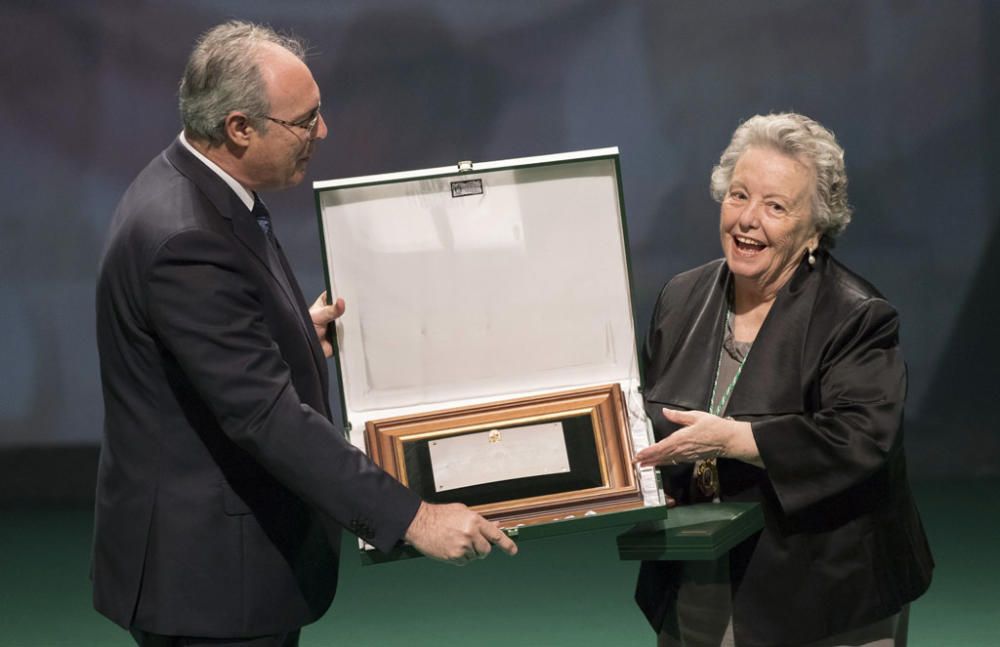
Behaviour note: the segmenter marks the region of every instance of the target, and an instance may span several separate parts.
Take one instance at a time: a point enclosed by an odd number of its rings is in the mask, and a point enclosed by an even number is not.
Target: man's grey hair
[[[831,247],[834,238],[846,228],[852,218],[852,210],[847,200],[847,178],[844,161],[844,151],[836,141],[833,133],[812,119],[796,113],[778,113],[780,114],[757,115],[747,120],[736,129],[729,144],[722,154],[718,164],[713,168],[710,185],[712,197],[721,203],[727,195],[736,163],[749,147],[769,148],[790,156],[804,163],[812,169],[816,180],[815,192],[812,198],[812,218],[821,236],[821,243]]]
[[[305,45],[299,38],[279,34],[267,26],[239,21],[230,21],[206,31],[198,40],[188,60],[179,88],[179,107],[186,136],[207,141],[214,147],[225,143],[225,118],[232,111],[244,112],[250,119],[251,125],[266,133],[266,121],[259,118],[269,113],[270,107],[263,78],[258,65],[258,49],[262,44],[271,43],[283,47],[301,60],[305,58]]]

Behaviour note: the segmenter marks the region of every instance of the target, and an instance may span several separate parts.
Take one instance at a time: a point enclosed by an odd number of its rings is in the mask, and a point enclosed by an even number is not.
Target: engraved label
[[[436,440],[428,443],[434,480],[437,492],[513,479],[570,472],[562,421],[470,433]]]

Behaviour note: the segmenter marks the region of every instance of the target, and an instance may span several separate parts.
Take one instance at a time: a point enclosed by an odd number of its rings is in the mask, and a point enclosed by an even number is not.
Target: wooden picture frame
[[[632,460],[633,453],[627,413],[621,388],[617,383],[541,395],[366,422],[365,436],[368,453],[375,463],[430,502],[460,501],[507,528],[643,507],[643,499]],[[434,488],[434,464],[429,458],[434,442],[475,434],[466,440],[494,443],[516,432],[522,438],[536,428],[545,427],[550,433],[554,423],[561,430],[569,467],[561,473],[549,473],[476,484],[451,490],[443,495]],[[480,456],[472,455],[466,458],[473,467]],[[483,457],[492,455],[484,449]]]

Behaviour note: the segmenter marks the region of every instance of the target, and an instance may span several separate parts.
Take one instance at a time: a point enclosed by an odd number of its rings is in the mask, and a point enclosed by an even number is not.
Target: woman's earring
[[[813,249],[809,249],[808,254],[807,261],[810,267],[811,267],[815,266],[816,260]]]

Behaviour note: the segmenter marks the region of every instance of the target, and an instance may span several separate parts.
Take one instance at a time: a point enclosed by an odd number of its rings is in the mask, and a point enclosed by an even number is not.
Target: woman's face
[[[749,280],[764,294],[773,295],[791,276],[807,248],[815,248],[820,238],[811,215],[811,199],[814,189],[813,171],[797,159],[769,148],[751,147],[744,152],[735,165],[730,186],[721,206],[720,233],[724,254],[730,269],[736,277]]]

